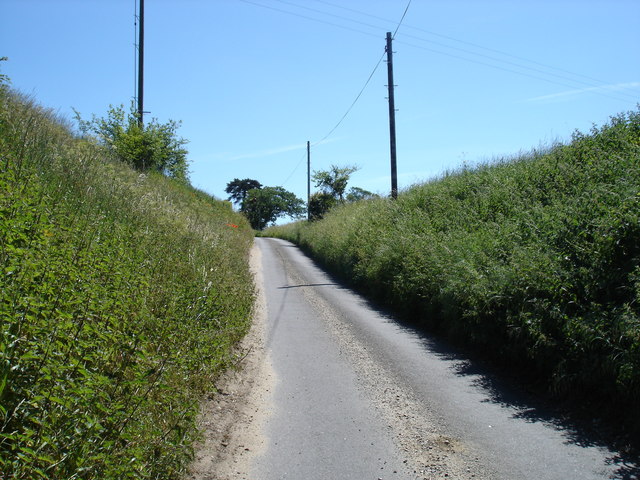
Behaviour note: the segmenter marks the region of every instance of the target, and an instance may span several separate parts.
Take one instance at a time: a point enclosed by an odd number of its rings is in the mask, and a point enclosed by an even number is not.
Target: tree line
[[[155,118],[143,125],[133,104],[127,113],[123,105],[110,107],[105,118],[93,115],[90,120],[83,120],[77,110],[75,117],[83,137],[90,138],[103,146],[121,161],[142,172],[154,171],[188,184],[187,141],[176,134],[180,123],[172,120],[161,125]],[[329,170],[315,171],[312,177],[319,191],[311,195],[308,204],[294,194],[280,186],[264,186],[255,179],[235,179],[228,183],[225,191],[256,230],[262,230],[282,217],[300,219],[307,213],[310,220],[319,220],[332,208],[338,205],[376,196],[369,191],[356,187],[347,188],[351,175],[360,169],[355,166],[341,166],[332,165]]]
[[[348,183],[352,174],[357,171],[358,167],[352,166],[340,167],[333,164],[329,170],[323,170],[315,171],[312,177],[319,191],[311,195],[306,209],[305,202],[294,194],[279,186],[273,187],[263,186],[259,181],[252,179],[240,179],[236,178],[228,183],[225,192],[229,195],[228,199],[236,204],[249,221],[252,227],[257,230],[262,230],[270,224],[275,223],[278,218],[289,217],[296,219],[302,218],[308,209],[309,220],[321,219],[329,210],[337,205],[377,196],[372,193],[357,187],[353,187],[346,193]]]

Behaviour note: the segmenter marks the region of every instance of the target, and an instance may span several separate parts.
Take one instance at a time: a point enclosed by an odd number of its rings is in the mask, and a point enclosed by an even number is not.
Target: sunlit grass
[[[3,89],[0,93],[0,478],[69,478],[179,478],[188,460],[196,433],[194,421],[200,399],[221,370],[232,364],[231,348],[249,328],[253,289],[246,258],[254,235],[247,222],[226,204],[186,185],[155,175],[142,175],[107,157],[104,149],[75,137],[53,114],[22,95]]]

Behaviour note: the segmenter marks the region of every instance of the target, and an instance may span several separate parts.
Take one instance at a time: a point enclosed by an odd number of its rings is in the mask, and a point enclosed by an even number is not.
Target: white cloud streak
[[[540,96],[531,98],[524,100],[527,102],[537,102],[559,100],[566,99],[587,93],[614,93],[629,89],[640,88],[640,82],[631,82],[629,83],[623,83],[597,86],[595,87],[589,87],[561,92],[553,94]]]

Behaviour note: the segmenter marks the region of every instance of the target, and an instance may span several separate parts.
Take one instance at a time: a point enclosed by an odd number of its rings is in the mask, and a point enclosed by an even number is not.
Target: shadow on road
[[[313,287],[330,286],[334,286],[338,287],[340,286],[336,283],[315,283],[311,284],[306,284],[292,285],[288,285],[277,287],[279,289],[287,289],[305,287]]]
[[[533,423],[542,423],[556,430],[566,439],[566,443],[587,447],[603,448],[611,452],[607,460],[616,469],[614,478],[622,480],[640,480],[640,439],[624,437],[604,420],[595,418],[590,412],[594,409],[581,411],[576,405],[561,405],[549,395],[524,380],[513,372],[489,362],[478,352],[472,353],[457,347],[412,322],[402,318],[394,312],[356,291],[343,280],[328,272],[315,260],[311,259],[312,265],[326,274],[327,282],[279,286],[284,290],[303,287],[331,287],[352,291],[358,296],[362,304],[389,322],[407,333],[427,352],[431,353],[450,363],[450,367],[457,376],[471,377],[471,384],[487,396],[486,402],[491,402],[514,412],[513,417]],[[282,246],[298,249],[294,244],[282,244]]]
[[[449,362],[452,370],[458,376],[471,377],[471,384],[487,396],[486,402],[491,402],[513,411],[513,417],[532,423],[542,423],[556,430],[566,439],[564,443],[587,447],[603,448],[612,453],[607,459],[608,464],[616,467],[614,478],[622,480],[640,480],[640,440],[623,435],[603,419],[595,418],[591,413],[594,409],[582,409],[581,406],[561,404],[539,388],[524,381],[513,372],[486,361],[480,354],[467,352],[407,321],[396,318],[392,313],[373,304],[367,299],[368,305],[381,313],[391,322],[414,337],[425,350]]]

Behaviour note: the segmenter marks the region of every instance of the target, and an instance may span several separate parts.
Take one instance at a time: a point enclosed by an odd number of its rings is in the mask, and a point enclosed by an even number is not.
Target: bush
[[[121,161],[142,172],[155,171],[184,182],[188,182],[188,170],[187,151],[183,146],[188,142],[175,134],[180,124],[172,120],[165,124],[159,124],[156,118],[142,126],[132,104],[130,113],[126,114],[122,105],[118,107],[111,106],[106,118],[98,118],[94,116],[89,122],[81,119],[80,114],[76,111],[76,116],[80,129],[84,135],[95,135],[99,143],[106,147]]]

